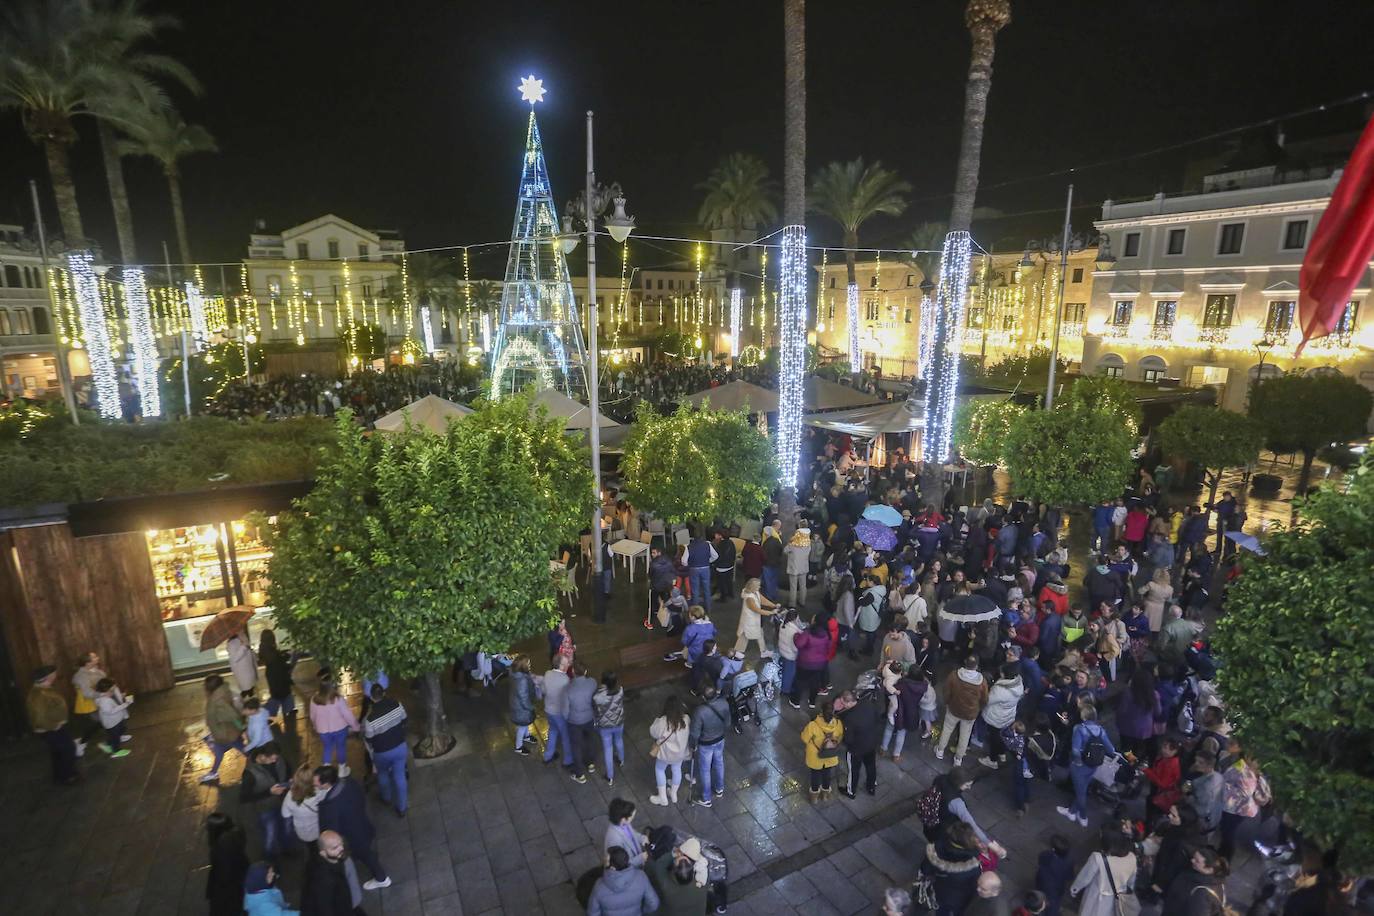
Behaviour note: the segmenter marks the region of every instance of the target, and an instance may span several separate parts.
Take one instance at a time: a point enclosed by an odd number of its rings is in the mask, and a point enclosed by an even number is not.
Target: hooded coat
[[[655,912],[658,908],[660,901],[643,869],[631,867],[622,870],[608,869],[596,883],[588,903],[587,916],[638,916]]]
[[[949,674],[946,684],[946,701],[948,711],[957,718],[965,720],[972,720],[978,717],[989,696],[989,688],[986,680],[979,671],[961,668]]]
[[[1018,705],[1025,692],[1020,676],[1013,678],[998,679],[988,692],[987,704],[982,713],[983,718],[987,725],[1000,731],[1015,722]]]

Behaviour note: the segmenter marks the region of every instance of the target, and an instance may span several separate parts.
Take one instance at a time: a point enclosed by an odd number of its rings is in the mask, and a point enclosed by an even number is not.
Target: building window
[[[1183,255],[1186,238],[1186,228],[1175,228],[1169,230],[1166,239],[1166,244],[1165,255]]]
[[[269,295],[273,297],[278,297],[281,293],[281,278],[278,276],[269,276],[267,279],[267,284]]]
[[[653,287],[653,280],[646,276],[643,281],[645,291],[646,290],[651,290]]]
[[[1166,369],[1153,368],[1144,368],[1142,371],[1142,380],[1147,383],[1151,384],[1155,384],[1163,377]]]
[[[40,307],[33,307],[33,319],[34,333],[42,335],[46,335],[51,333],[51,328],[47,309]]]
[[[1071,282],[1075,284],[1079,284],[1083,282],[1084,274],[1084,268],[1074,268],[1072,272]]]
[[[1142,381],[1152,384],[1158,383],[1165,375],[1168,366],[1160,356],[1150,355],[1140,360],[1139,365]]]
[[[1132,317],[1134,302],[1133,300],[1119,300],[1114,303],[1113,309],[1112,324],[1115,327],[1125,327],[1130,325]]]
[[[1206,300],[1203,319],[1203,327],[1212,328],[1227,328],[1231,326],[1236,296],[1232,295],[1213,294],[1208,296]]]
[[[836,277],[832,276],[829,279],[829,288],[833,290],[836,286]]]
[[[1108,377],[1118,379],[1122,378],[1124,370],[1124,366],[1109,364],[1104,364],[1099,366],[1099,374]]]
[[[1217,253],[1221,255],[1239,254],[1242,250],[1245,227],[1245,223],[1229,223],[1221,226],[1220,230]]]
[[[1273,334],[1286,335],[1292,326],[1296,302],[1291,300],[1275,301],[1269,303],[1265,327],[1266,336]]]
[[[1304,248],[1307,241],[1308,219],[1289,221],[1284,227],[1283,249],[1288,250],[1298,250]]]
[[[307,241],[298,241],[296,244],[296,255],[298,260],[309,260],[309,245]]]
[[[876,321],[879,317],[879,302],[875,299],[870,299],[866,302],[865,309],[865,318],[869,321]]]
[[[358,255],[361,260],[369,260],[370,254],[369,244],[364,242],[358,242]]]
[[[1126,234],[1124,240],[1123,257],[1135,257],[1139,255],[1141,232],[1131,232]]]
[[[660,277],[657,282],[657,290],[664,290],[664,280]]]
[[[1076,323],[1081,324],[1084,320],[1086,303],[1070,303],[1066,302],[1063,307],[1063,322],[1068,323]]]
[[[1155,309],[1151,333],[1152,338],[1158,340],[1167,340],[1171,339],[1177,312],[1177,300],[1160,300],[1155,303]]]
[[[879,279],[876,274],[871,278],[870,287],[874,289],[878,288],[879,284]]]
[[[5,278],[4,281],[6,287],[19,288],[22,284],[19,269],[16,265],[6,265],[4,269]]]
[[[7,336],[12,334],[13,332],[10,314],[7,309],[0,309],[0,336]]]
[[[339,259],[339,240],[332,239],[327,241],[327,255],[329,259]]]
[[[23,308],[19,308],[15,310],[15,333],[21,335],[28,335],[33,333],[28,310]]]
[[[369,282],[362,285],[362,294],[364,298],[371,298],[373,294],[372,290],[372,286]]]
[[[907,274],[905,278],[905,287],[912,287],[914,284],[914,274]]]

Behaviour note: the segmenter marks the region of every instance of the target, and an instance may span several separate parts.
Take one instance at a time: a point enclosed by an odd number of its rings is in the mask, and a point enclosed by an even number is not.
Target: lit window
[[[1099,366],[1099,373],[1104,376],[1119,379],[1123,376],[1124,367],[1119,365],[1105,364]]]
[[[1236,297],[1232,295],[1214,295],[1207,296],[1202,323],[1204,328],[1227,328],[1231,327]]]
[[[1295,310],[1296,302],[1291,300],[1275,301],[1269,303],[1265,327],[1266,333],[1285,333],[1291,329]]]
[[[1114,303],[1113,312],[1112,324],[1117,327],[1124,327],[1130,325],[1132,317],[1134,302],[1133,300],[1119,300]]]
[[[1153,384],[1158,382],[1163,376],[1166,370],[1158,368],[1146,368],[1142,370],[1142,380],[1147,383]]]
[[[1086,303],[1065,303],[1063,309],[1063,321],[1067,323],[1082,323],[1084,319]]]

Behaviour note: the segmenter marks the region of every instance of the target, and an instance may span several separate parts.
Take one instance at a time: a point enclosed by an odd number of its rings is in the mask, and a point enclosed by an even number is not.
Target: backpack
[[[648,832],[649,840],[649,858],[656,861],[663,855],[670,852],[677,844],[677,839],[674,828],[670,825],[663,825],[651,828]]]
[[[943,817],[944,811],[944,802],[943,795],[940,785],[936,781],[918,797],[916,804],[916,812],[925,828],[933,828],[939,825]]]
[[[1081,758],[1084,765],[1097,767],[1104,763],[1106,758],[1106,743],[1100,729],[1090,733],[1087,741],[1081,751]]]

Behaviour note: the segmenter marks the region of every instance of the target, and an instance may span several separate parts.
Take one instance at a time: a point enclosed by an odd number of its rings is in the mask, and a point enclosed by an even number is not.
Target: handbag
[[[1140,911],[1140,902],[1133,892],[1129,891],[1124,895],[1118,891],[1108,862],[1102,854],[1098,853],[1107,877],[1108,883],[1114,897],[1115,909],[1118,916],[1137,916]]]
[[[823,760],[834,759],[838,758],[840,753],[840,747],[838,743],[828,739],[823,744],[818,747],[817,752],[818,756]]]

